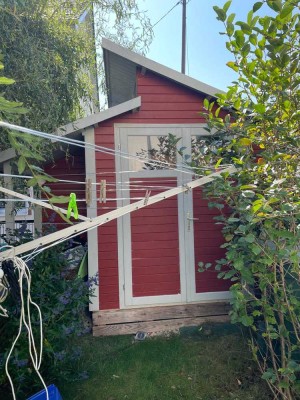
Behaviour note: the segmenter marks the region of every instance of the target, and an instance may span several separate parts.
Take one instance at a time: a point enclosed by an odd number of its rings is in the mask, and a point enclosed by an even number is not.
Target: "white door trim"
[[[118,251],[119,273],[119,288],[120,308],[128,308],[136,306],[142,306],[191,302],[217,300],[226,300],[230,298],[230,292],[226,291],[222,292],[212,292],[196,293],[195,268],[194,241],[194,236],[193,221],[190,221],[190,228],[189,230],[186,215],[189,211],[192,219],[193,207],[193,202],[192,193],[185,193],[178,196],[178,213],[179,247],[180,275],[181,294],[176,295],[133,297],[132,292],[132,281],[131,266],[128,273],[128,260],[131,260],[131,246],[128,245],[125,238],[131,238],[130,215],[126,215],[118,219]],[[124,138],[128,136],[143,135],[147,135],[154,134],[153,129],[157,128],[182,138],[182,145],[190,152],[190,139],[192,135],[199,135],[208,136],[207,132],[202,130],[206,125],[201,123],[197,124],[131,124],[122,123],[114,125],[115,139],[115,148],[124,151]],[[142,171],[135,173],[119,173],[122,171],[128,171],[126,159],[120,157],[116,157],[116,178],[117,182],[128,181],[130,177],[141,178],[153,177],[153,171]],[[190,178],[189,174],[177,174],[178,184],[180,185],[186,183]],[[121,191],[117,184],[117,198],[129,197],[129,191]],[[160,171],[164,177],[170,176],[175,177],[175,171]],[[129,200],[118,200],[117,205],[119,207],[129,204]],[[127,128],[130,132],[126,132]],[[169,131],[173,128],[173,132]]]
[[[99,265],[98,258],[98,248],[99,244],[98,239],[98,229],[93,229],[87,231],[88,249],[88,273],[90,278],[95,276],[98,272]],[[91,149],[85,146],[85,160],[86,178],[91,180],[92,182],[96,182],[96,158],[94,149]],[[92,218],[97,217],[97,200],[96,185],[92,185],[91,204],[87,208],[87,217]],[[94,285],[94,294],[90,298],[89,311],[99,311],[99,285]],[[95,131],[93,127],[85,129],[83,133],[85,142],[95,144]]]

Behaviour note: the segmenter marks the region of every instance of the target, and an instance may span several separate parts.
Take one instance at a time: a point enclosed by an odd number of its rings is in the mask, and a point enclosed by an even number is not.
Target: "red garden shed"
[[[115,208],[124,206],[144,197],[146,193],[157,194],[173,187],[184,185],[193,179],[192,171],[182,168],[182,157],[200,156],[206,134],[204,121],[199,115],[205,98],[213,98],[219,90],[175,71],[104,39],[102,43],[108,94],[108,109],[65,126],[59,133],[80,138],[86,142],[98,145],[99,152],[88,146],[67,161],[61,160],[47,172],[55,176],[82,180],[83,174],[91,185],[86,207],[87,216],[94,217]],[[99,273],[99,286],[90,308],[93,313],[94,334],[102,335],[128,333],[139,331],[151,332],[188,325],[200,324],[207,320],[222,320],[228,317],[229,282],[217,279],[217,274],[213,270],[202,273],[197,272],[199,261],[212,262],[223,256],[220,225],[216,225],[213,219],[216,211],[209,209],[198,188],[126,215],[88,232],[88,254],[89,276]],[[99,201],[101,180],[106,182],[106,199]],[[66,188],[75,191],[79,199],[83,197],[83,185]],[[65,194],[65,185],[58,194]],[[176,149],[181,148],[181,155]]]

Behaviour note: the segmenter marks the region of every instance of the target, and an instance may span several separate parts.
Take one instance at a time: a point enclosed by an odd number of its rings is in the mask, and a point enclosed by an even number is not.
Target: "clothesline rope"
[[[152,158],[143,157],[136,155],[130,154],[114,148],[110,148],[102,146],[87,142],[82,142],[82,141],[63,136],[60,136],[39,131],[28,128],[23,127],[5,122],[0,120],[0,126],[13,130],[29,134],[56,142],[59,142],[75,146],[86,149],[90,149],[104,154],[108,154],[114,156],[114,157],[118,156],[122,158],[130,160],[134,160],[143,164],[147,163],[150,166],[156,167],[160,166],[164,169],[190,174],[194,169],[194,167],[184,164],[177,166],[173,166],[168,162],[159,160],[155,160]]]

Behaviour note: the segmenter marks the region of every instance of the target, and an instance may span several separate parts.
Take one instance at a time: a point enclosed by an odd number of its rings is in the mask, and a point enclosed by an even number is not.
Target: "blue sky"
[[[219,34],[223,29],[223,25],[221,21],[216,20],[216,15],[213,9],[213,5],[223,6],[226,0],[187,0],[187,59],[186,74],[222,90],[226,90],[226,87],[234,80],[236,76],[234,72],[226,66],[226,62],[232,60],[232,56],[227,50],[225,46],[226,37]],[[176,70],[180,71],[181,67],[181,35],[182,5],[179,4],[161,21],[154,28],[154,32],[155,36],[148,52],[147,57]],[[176,4],[179,0],[139,0],[140,10],[148,10],[148,15],[153,25]],[[245,21],[248,12],[252,7],[256,0],[233,0],[230,11],[236,13],[236,20]]]

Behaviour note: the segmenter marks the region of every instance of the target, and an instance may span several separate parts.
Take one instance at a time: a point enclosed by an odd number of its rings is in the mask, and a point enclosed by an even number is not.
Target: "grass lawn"
[[[78,363],[78,369],[88,376],[85,380],[68,384],[61,382],[58,386],[64,400],[162,400],[185,399],[198,400],[268,400],[272,398],[269,394],[267,387],[261,380],[247,347],[247,340],[239,329],[232,325],[204,325],[201,330],[196,328],[183,329],[180,335],[174,335],[168,338],[159,337],[147,339],[143,341],[134,341],[132,336],[108,337],[103,338],[85,337],[82,341],[85,357]]]

